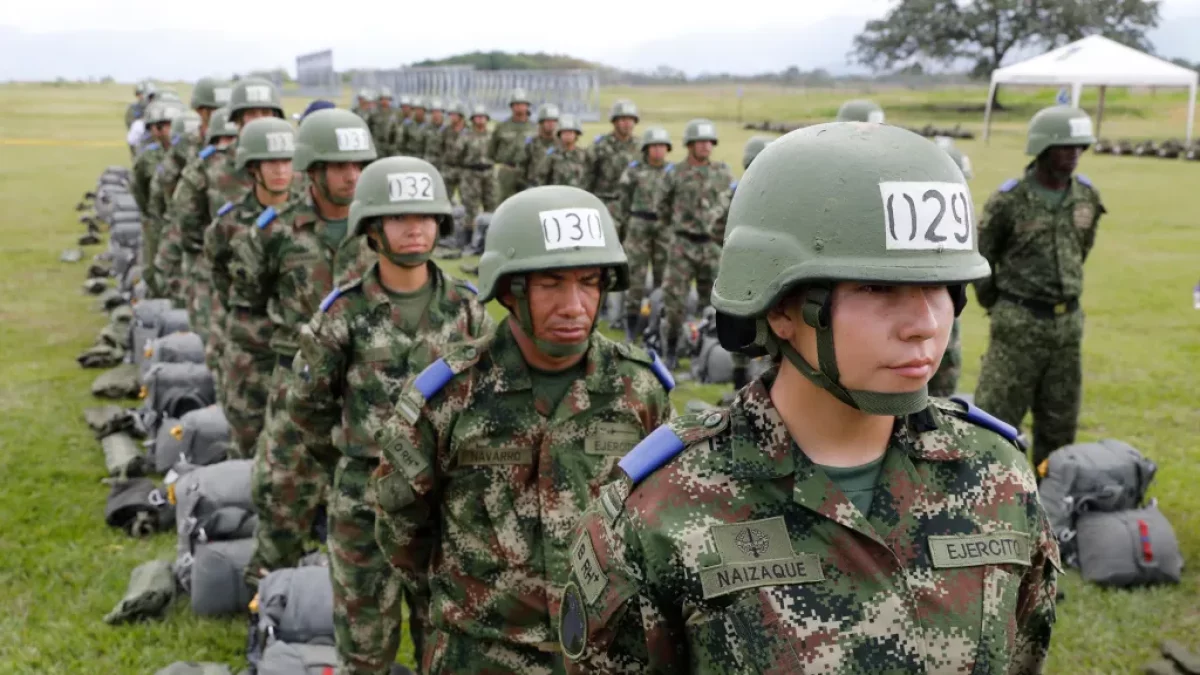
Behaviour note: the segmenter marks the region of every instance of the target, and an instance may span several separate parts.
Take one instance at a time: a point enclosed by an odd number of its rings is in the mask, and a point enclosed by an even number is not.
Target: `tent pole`
[[[1077,82],[1072,85],[1072,106],[1077,108],[1080,107],[1081,94],[1082,90],[1082,83]]]
[[[990,133],[990,121],[992,106],[992,102],[994,98],[998,83],[993,79],[990,84],[988,96],[985,106],[985,111],[983,137],[985,144],[989,143]]]
[[[1197,82],[1194,78],[1192,82],[1189,86],[1189,99],[1187,117],[1186,142],[1190,145],[1193,135],[1193,128],[1197,89]]]
[[[1099,97],[1095,135],[1098,139],[1100,136],[1101,128],[1104,111],[1105,100],[1107,85],[1101,85],[1099,89]]]

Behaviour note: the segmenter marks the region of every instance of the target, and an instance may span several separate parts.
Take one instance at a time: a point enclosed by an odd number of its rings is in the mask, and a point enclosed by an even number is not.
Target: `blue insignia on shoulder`
[[[336,288],[328,294],[321,302],[318,309],[323,313],[327,311],[329,308],[336,300],[341,295],[341,288]]]
[[[155,150],[160,149],[161,145],[157,142],[152,142],[146,146],[145,150]]]
[[[999,191],[1005,193],[1010,191],[1014,188],[1019,184],[1019,179],[1009,179],[1000,186]]]
[[[545,155],[549,155],[554,153],[555,149],[554,147],[551,147],[546,150]]]
[[[634,160],[630,162],[628,166],[629,168],[633,168],[637,166],[638,164],[638,160]]]
[[[276,217],[277,213],[273,206],[269,206],[260,214],[256,220],[256,225],[259,229],[263,229],[273,221]]]
[[[227,201],[217,212],[216,216],[223,216],[230,212],[236,205],[231,201]]]
[[[601,141],[604,137],[606,135],[602,134],[598,134],[594,139],[593,143],[597,143]]]
[[[639,482],[684,450],[685,444],[675,433],[670,425],[662,425],[649,434],[619,461],[618,465],[630,478],[635,484]]]
[[[524,142],[526,145],[531,144],[533,140],[533,136],[531,135],[527,135]]]
[[[648,352],[652,359],[651,370],[663,385],[668,392],[675,388],[676,383],[670,370],[660,358],[658,354],[653,349],[649,349]]]
[[[454,372],[444,359],[439,359],[427,367],[415,378],[413,385],[427,401],[439,392],[454,376]]]
[[[1082,174],[1076,173],[1075,176],[1076,180],[1087,187],[1094,188],[1092,181],[1086,176]]]
[[[177,132],[171,136],[172,145],[178,143],[180,136]]]
[[[216,152],[217,148],[213,145],[209,145],[200,151],[198,155],[200,159],[206,159]]]
[[[668,163],[665,169],[665,173],[672,173],[675,165],[672,163]]]
[[[959,397],[952,397],[951,400],[966,407],[965,419],[975,424],[996,432],[1011,442],[1017,443],[1020,436],[1019,430],[1011,425],[995,417],[966,400]]]
[[[732,191],[736,191],[737,185],[738,187],[738,182],[737,180],[733,180],[730,184],[729,189]]]
[[[469,281],[462,281],[462,285],[469,289],[473,293],[477,295],[479,293],[478,289],[474,284]]]

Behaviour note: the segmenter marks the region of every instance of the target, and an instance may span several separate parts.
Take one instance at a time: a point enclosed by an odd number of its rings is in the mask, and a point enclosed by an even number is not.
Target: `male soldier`
[[[154,263],[162,241],[172,219],[168,209],[170,196],[174,193],[182,170],[199,149],[203,119],[196,111],[178,108],[171,122],[171,144],[158,164],[151,180],[142,243],[142,280],[146,282],[150,298],[166,297],[166,289],[157,275]]]
[[[150,195],[153,178],[162,160],[166,157],[172,142],[171,124],[175,115],[182,111],[182,107],[176,107],[164,102],[158,102],[148,105],[143,117],[153,139],[136,158],[133,165],[130,190],[137,204],[142,217],[141,256],[142,261],[151,260],[153,255],[152,245],[157,245],[157,233],[160,229],[160,214],[151,210]]]
[[[164,198],[168,199],[165,211],[169,216],[153,265],[153,274],[162,297],[171,299],[175,307],[184,308],[188,307],[188,296],[187,285],[191,282],[185,275],[185,257],[183,235],[178,215],[174,211],[174,194],[185,175],[202,176],[210,168],[224,161],[224,151],[237,139],[238,129],[228,118],[228,108],[219,108],[211,115],[204,139],[206,146],[187,160],[173,186],[163,189]]]
[[[309,512],[301,533],[310,525],[325,483],[330,484],[328,504],[328,540],[334,596],[335,637],[344,674],[386,674],[396,655],[399,639],[401,582],[375,542],[375,496],[367,481],[381,458],[380,432],[392,416],[402,383],[439,357],[446,344],[478,338],[491,332],[493,325],[469,284],[450,279],[430,260],[439,232],[449,234],[451,206],[438,172],[421,159],[396,157],[377,160],[361,173],[348,224],[353,235],[366,235],[379,258],[361,279],[335,289],[322,303],[314,319],[301,330],[293,382],[287,393],[287,466],[277,468],[282,475],[268,497],[274,502],[268,513]],[[428,591],[410,587],[411,632],[420,656],[423,631],[420,619],[428,613]]]
[[[134,86],[135,100],[127,105],[127,107],[124,118],[126,131],[128,131],[135,120],[141,118],[144,111],[145,99],[145,83],[141,82]]]
[[[960,318],[956,317],[953,324],[949,342],[938,369],[928,384],[930,396],[949,397],[955,394],[961,371],[962,363]],[[953,139],[941,135],[934,140],[955,162],[968,182],[973,176],[972,169],[969,158],[953,144]]]
[[[557,130],[558,147],[552,146],[546,150],[537,172],[536,185],[560,185],[585,188],[590,163],[588,151],[575,146],[582,131],[581,126],[574,115],[561,115]]]
[[[402,125],[403,134],[400,141],[399,154],[405,156],[417,158],[423,157],[425,149],[427,121],[426,116],[427,108],[423,97],[413,97],[412,102],[412,116],[407,124]]]
[[[440,160],[442,164],[440,170],[444,179],[448,195],[452,200],[460,188],[462,167],[460,163],[462,152],[462,141],[465,134],[465,106],[461,103],[455,100],[447,108],[449,121],[441,133],[441,149]]]
[[[433,165],[445,176],[443,165],[445,150],[446,131],[448,127],[445,115],[447,110],[453,107],[453,102],[449,105],[444,105],[441,98],[431,99],[430,109],[431,121],[425,145],[424,159]]]
[[[571,538],[571,570],[561,605],[560,642],[572,673],[1040,673],[1053,627],[1059,552],[1014,428],[967,404],[927,397],[926,385],[945,346],[953,319],[966,303],[965,284],[988,274],[988,263],[977,253],[963,176],[941,149],[914,133],[888,125],[833,123],[800,129],[770,143],[745,174],[735,199],[712,297],[723,347],[774,357],[775,367],[740,391],[730,407],[677,419],[653,433],[619,462],[624,474],[601,489]],[[921,210],[914,224],[888,205],[923,198],[955,203],[959,219]]]
[[[492,145],[487,127],[490,117],[485,104],[477,104],[473,107],[470,120],[472,125],[458,139],[457,155],[451,165],[458,167],[462,202],[466,212],[466,228],[464,246],[470,241],[470,235],[473,230],[476,216],[480,211],[493,212],[496,204],[493,179],[492,175],[494,159],[489,150]]]
[[[615,102],[610,113],[613,131],[596,137],[589,149],[591,156],[588,180],[584,187],[602,199],[615,218],[619,212],[620,192],[618,187],[621,176],[630,163],[638,158],[640,149],[638,140],[634,135],[635,126],[639,120],[637,106],[631,101],[621,99]],[[616,222],[623,243],[625,240],[628,225],[623,219]],[[634,286],[640,286],[640,278],[635,276]]]
[[[1084,317],[1078,302],[1083,289],[1083,265],[1093,246],[1100,217],[1106,210],[1094,185],[1082,174],[1073,175],[1083,149],[1095,142],[1090,118],[1083,110],[1068,106],[1056,106],[1040,110],[1030,121],[1026,154],[1034,157],[1020,179],[1007,180],[986,204],[980,226],[980,252],[992,265],[992,276],[976,283],[976,295],[991,317],[990,338],[976,391],[976,403],[1017,427],[1031,407],[1033,418],[1033,463],[1039,468],[1052,451],[1075,441],[1082,388],[1081,349]]]
[[[560,115],[558,106],[546,103],[540,106],[537,112],[537,134],[527,136],[525,140],[518,166],[521,178],[520,189],[526,189],[537,185],[537,172],[548,151],[557,145],[557,129]]]
[[[519,165],[525,138],[536,130],[534,124],[530,117],[530,100],[523,89],[517,88],[511,92],[509,100],[511,115],[508,120],[498,123],[492,133],[491,141],[488,148],[488,156],[497,163],[496,188],[497,203],[502,202],[521,189],[521,173]]]
[[[873,101],[862,99],[844,101],[837,114],[836,121],[843,122],[865,122],[881,124],[885,123],[885,115],[883,109]]]
[[[654,288],[662,286],[670,242],[670,230],[659,225],[655,202],[659,184],[669,165],[665,158],[672,148],[669,132],[660,127],[651,127],[645,131],[641,143],[642,159],[630,162],[618,181],[618,201],[614,217],[617,222],[625,224],[627,229],[623,245],[629,259],[631,283],[624,297],[626,342],[635,343],[638,336],[637,327],[645,291],[644,280],[648,266],[652,269]]]
[[[665,317],[660,328],[668,366],[673,370],[678,366],[677,345],[684,317],[684,304],[694,279],[701,306],[707,305],[720,254],[720,245],[715,239],[717,224],[728,208],[733,175],[725,162],[712,162],[709,157],[718,141],[714,123],[706,119],[692,119],[685,128],[684,141],[688,153],[686,161],[666,170],[660,183],[657,212],[661,225],[671,233],[672,243],[663,280]]]
[[[256,358],[270,383],[264,398],[265,427],[255,447],[253,492],[260,517],[255,555],[247,569],[249,580],[255,583],[265,572],[297,565],[306,530],[297,529],[290,502],[271,498],[275,491],[289,489],[294,449],[287,444],[286,391],[293,379],[291,370],[302,327],[319,312],[321,300],[340,285],[361,277],[377,256],[368,248],[365,236],[347,236],[349,211],[363,167],[378,156],[365,123],[349,111],[333,109],[312,113],[299,128],[293,168],[308,175],[306,193],[291,200],[278,214],[233,241],[236,268],[230,301],[237,316],[230,323],[230,341]]]
[[[353,111],[357,114],[365,121],[369,120],[374,111],[378,95],[376,91],[370,88],[364,87],[357,92],[356,105]]]
[[[389,87],[384,86],[379,88],[378,104],[367,119],[377,152],[386,144],[386,137],[394,117],[397,111],[392,107],[393,95]]]
[[[199,132],[195,137],[194,145],[197,149],[204,144],[203,140],[207,134],[207,130],[213,111],[229,104],[232,89],[230,84],[206,77],[198,80],[191,95],[190,106],[199,116],[201,120]]]
[[[513,673],[544,675],[563,671],[555,640],[558,605],[568,569],[571,528],[624,453],[673,414],[667,394],[673,383],[663,364],[638,348],[612,342],[594,329],[606,292],[622,290],[628,283],[626,260],[607,209],[597,198],[577,188],[551,186],[532,188],[510,198],[495,212],[480,265],[481,301],[499,300],[510,313],[490,336],[450,351],[407,385],[380,434],[383,457],[373,481],[379,516],[376,529],[380,546],[409,589],[429,594],[432,624],[420,671],[429,675],[464,673]]]

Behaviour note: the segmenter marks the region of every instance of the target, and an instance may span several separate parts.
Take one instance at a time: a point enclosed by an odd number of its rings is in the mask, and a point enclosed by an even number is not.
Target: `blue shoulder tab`
[[[999,191],[1003,193],[1009,192],[1019,184],[1019,179],[1009,179],[1002,184],[999,188]]]
[[[660,358],[654,349],[649,349],[648,352],[652,359],[651,370],[663,385],[668,392],[672,391],[675,387],[676,383],[670,370]]]
[[[160,145],[157,141],[151,143],[146,146],[145,150],[155,150],[160,149]]]
[[[604,138],[605,134],[599,134],[594,138],[593,143],[597,143],[601,141]]]
[[[533,140],[533,136],[531,135],[527,135],[524,142],[527,145],[531,144]]]
[[[737,180],[733,180],[730,184],[729,189],[732,191],[736,191],[737,185],[738,187],[738,182]]]
[[[639,162],[637,161],[639,160],[634,160],[630,162],[628,166],[629,168],[633,168],[637,166]]]
[[[1018,429],[984,411],[965,399],[958,397],[952,397],[951,400],[966,407],[965,419],[975,424],[996,432],[1011,442],[1019,444],[1020,433]]]
[[[1076,173],[1075,178],[1082,184],[1090,188],[1094,188],[1092,181],[1086,176],[1082,174]]]
[[[665,169],[665,173],[672,173],[675,165],[672,163],[668,163]]]
[[[476,295],[479,293],[478,288],[472,283],[470,281],[462,280],[461,284],[467,288]]]
[[[336,288],[328,294],[321,302],[318,309],[323,313],[327,311],[331,305],[335,302],[342,292],[340,288]]]
[[[173,145],[178,143],[180,139],[180,134],[176,133],[171,136],[171,141]]]
[[[427,401],[440,391],[454,376],[454,372],[444,359],[438,359],[423,370],[414,380],[413,386]]]
[[[236,205],[231,201],[227,201],[216,213],[217,216],[223,216],[230,212]]]
[[[555,149],[554,147],[551,147],[546,150],[545,155],[549,156],[550,155],[554,153]]]
[[[256,220],[256,225],[259,229],[263,229],[272,222],[278,214],[277,213],[273,206],[269,206],[260,214]]]
[[[209,145],[201,150],[198,154],[200,159],[206,159],[216,152],[217,148],[213,145]]]
[[[635,485],[683,451],[685,444],[675,433],[670,425],[662,425],[649,434],[618,462],[618,466],[629,476]]]

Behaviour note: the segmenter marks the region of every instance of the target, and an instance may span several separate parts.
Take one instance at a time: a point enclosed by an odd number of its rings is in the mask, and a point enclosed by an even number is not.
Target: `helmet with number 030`
[[[283,118],[284,113],[279,92],[273,83],[265,79],[259,78],[244,78],[235,83],[230,94],[229,108],[231,121],[240,126],[243,111],[253,109],[267,109],[272,110],[275,117]]]
[[[314,164],[324,162],[371,162],[378,157],[374,142],[368,126],[362,118],[347,110],[332,108],[313,111],[299,124],[293,163],[295,171],[307,171]]]
[[[973,177],[973,173],[971,163],[968,157],[959,149],[955,145],[952,138],[947,136],[937,136],[934,140],[936,144],[940,147],[951,157],[962,172],[965,178],[969,180]]]
[[[922,410],[927,404],[927,390],[901,394],[848,391],[840,384],[833,354],[830,301],[833,285],[842,281],[865,281],[888,285],[949,286],[958,312],[966,302],[965,284],[990,275],[989,263],[979,254],[973,204],[963,175],[948,154],[920,135],[894,126],[853,123],[827,123],[796,130],[770,143],[745,172],[730,205],[726,235],[711,300],[718,313],[718,335],[724,348],[749,354],[782,353],[808,378],[849,405],[879,415],[899,415]],[[804,289],[803,319],[817,330],[819,368],[809,367],[787,343],[774,337],[764,319],[768,310],[798,287]]]
[[[636,104],[632,101],[625,99],[618,99],[613,105],[610,111],[610,121],[614,121],[619,118],[624,117],[628,117],[632,118],[636,121],[640,120]]]
[[[171,122],[177,114],[184,110],[183,106],[178,102],[166,101],[156,101],[148,106],[143,116],[144,123],[148,126],[166,122],[167,123]]]
[[[175,134],[197,134],[202,123],[202,119],[196,111],[191,109],[179,108],[171,119],[172,131]]]
[[[560,135],[564,131],[574,131],[577,135],[582,134],[582,126],[575,115],[569,114],[562,114],[559,119],[559,124],[555,134]]]
[[[544,121],[559,120],[561,114],[558,106],[550,103],[544,103],[537,109],[537,119],[539,122]]]
[[[509,102],[509,106],[521,103],[528,104],[532,103],[524,88],[515,88],[510,92]]]
[[[650,145],[662,144],[667,146],[668,152],[673,148],[670,136],[667,130],[661,127],[651,127],[646,129],[643,133],[640,149],[644,151]]]
[[[229,109],[224,107],[214,110],[210,117],[209,124],[206,130],[205,144],[215,144],[218,139],[224,137],[231,137],[236,138],[239,134],[238,128],[229,119]]]
[[[289,122],[274,117],[253,119],[241,131],[235,155],[235,165],[238,170],[244,169],[248,162],[255,161],[293,159],[296,148],[295,130]]]
[[[685,127],[684,140],[685,146],[697,141],[711,141],[715,147],[718,143],[718,139],[715,124],[710,120],[702,118],[698,118],[689,121]]]
[[[471,118],[482,116],[490,120],[490,114],[486,104],[479,103],[472,106],[471,111]]]
[[[215,79],[206,77],[197,81],[191,95],[190,108],[195,109],[208,108],[215,109],[229,104],[232,90],[228,84]]]
[[[883,109],[873,101],[864,99],[848,100],[840,106],[836,118],[837,122],[852,122],[885,123],[885,114]]]
[[[394,98],[393,93],[391,88],[386,86],[381,86],[378,91],[378,99],[381,100],[388,99],[386,100],[391,100]]]
[[[1095,143],[1092,121],[1086,112],[1082,109],[1066,105],[1058,105],[1042,109],[1036,113],[1030,121],[1025,155],[1038,156],[1048,148],[1058,146],[1089,146]]]
[[[749,138],[744,146],[743,155],[743,169],[748,168],[751,164],[768,144],[775,140],[774,138],[759,135]]]
[[[485,303],[497,297],[499,280],[507,276],[547,270],[592,267],[613,269],[606,290],[619,291],[628,288],[628,262],[609,211],[602,201],[587,191],[570,186],[542,186],[520,192],[504,201],[493,214],[479,266],[479,299]]]
[[[385,216],[398,216],[411,214],[433,216],[438,224],[439,236],[445,237],[453,234],[454,226],[451,203],[441,173],[431,164],[419,158],[397,156],[380,159],[365,168],[356,185],[354,199],[350,206],[348,225],[350,233],[363,236],[372,228],[376,228],[376,236],[382,244],[381,255],[398,265],[412,267],[424,264],[432,257],[433,249],[418,253],[399,253],[392,251],[382,228],[381,218]],[[370,245],[375,248],[375,240]]]

